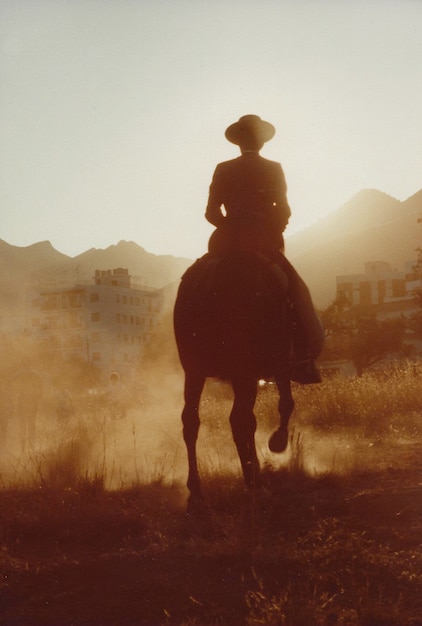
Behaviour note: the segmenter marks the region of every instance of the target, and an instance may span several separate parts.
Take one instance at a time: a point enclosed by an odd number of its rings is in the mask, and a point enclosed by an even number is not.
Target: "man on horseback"
[[[321,378],[314,361],[318,356],[323,346],[323,330],[314,309],[308,288],[284,255],[284,243],[283,234],[291,214],[287,198],[287,187],[281,164],[261,157],[259,153],[265,142],[269,141],[275,134],[274,126],[255,115],[246,115],[228,127],[225,133],[226,138],[241,149],[241,157],[218,164],[213,175],[205,217],[216,228],[209,241],[209,254],[220,256],[233,252],[249,252],[264,255],[281,267],[288,280],[294,332],[294,360],[291,379],[304,384],[320,382]]]

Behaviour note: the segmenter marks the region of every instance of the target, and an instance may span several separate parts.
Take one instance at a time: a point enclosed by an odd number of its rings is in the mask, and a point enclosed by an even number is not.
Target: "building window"
[[[90,302],[98,302],[100,298],[98,293],[91,293],[90,296]]]
[[[65,317],[63,326],[66,328],[78,328],[82,327],[82,322],[80,318],[79,313],[75,312],[67,312]]]
[[[68,294],[67,298],[67,302],[63,302],[63,308],[80,308],[81,306],[81,299],[79,294]]]
[[[61,308],[59,304],[58,299],[54,296],[47,296],[44,300],[42,305],[42,309],[45,310],[53,310]]]
[[[50,330],[60,329],[60,318],[51,316],[46,319],[46,328]]]
[[[91,313],[91,320],[92,322],[96,322],[100,321],[100,313],[98,312],[95,312]]]

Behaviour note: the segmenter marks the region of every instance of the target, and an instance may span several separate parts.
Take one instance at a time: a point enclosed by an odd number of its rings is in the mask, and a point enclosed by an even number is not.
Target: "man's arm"
[[[277,163],[277,178],[276,193],[274,209],[274,216],[281,231],[283,233],[288,223],[291,214],[291,210],[287,198],[287,186],[284,174],[281,165]]]
[[[221,211],[221,207],[223,203],[222,198],[222,180],[220,167],[218,165],[213,176],[209,191],[208,203],[206,208],[205,217],[210,223],[217,227],[224,223],[225,217]]]

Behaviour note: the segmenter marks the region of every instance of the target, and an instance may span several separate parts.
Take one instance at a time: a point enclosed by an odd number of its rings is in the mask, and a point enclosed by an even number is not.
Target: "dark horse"
[[[191,266],[182,277],[174,309],[174,328],[181,363],[185,371],[184,406],[182,415],[184,439],[187,447],[189,470],[187,485],[190,492],[190,502],[202,499],[201,486],[197,465],[196,444],[200,424],[199,404],[206,377],[217,377],[230,381],[234,392],[234,401],[230,417],[233,436],[238,452],[246,485],[252,489],[261,487],[260,470],[255,444],[256,419],[253,411],[256,398],[259,378],[273,378],[277,384],[280,396],[279,402],[280,426],[270,438],[269,447],[273,452],[281,452],[286,449],[288,441],[288,422],[294,407],[289,375],[291,346],[290,309],[287,298],[287,280],[280,268],[265,257],[251,253],[237,253],[220,257],[207,254]]]

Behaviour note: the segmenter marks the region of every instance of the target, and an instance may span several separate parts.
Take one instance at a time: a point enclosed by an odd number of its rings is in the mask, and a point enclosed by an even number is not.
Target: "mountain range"
[[[362,190],[339,208],[303,230],[286,237],[286,255],[309,285],[315,303],[318,308],[324,308],[335,296],[337,275],[363,273],[365,261],[387,261],[393,269],[403,270],[405,262],[416,261],[417,255],[416,249],[422,247],[422,224],[417,221],[422,219],[422,189],[403,202],[377,190]],[[27,287],[39,281],[76,282],[90,280],[96,269],[128,268],[130,274],[138,277],[148,286],[165,289],[171,307],[180,277],[193,260],[188,258],[151,254],[135,242],[122,241],[105,249],[91,249],[75,257],[70,257],[57,251],[47,240],[25,247],[17,247],[0,240],[0,324],[9,315],[17,316],[23,311]]]
[[[422,218],[422,189],[403,202],[377,190],[362,190],[342,206],[314,224],[286,239],[286,255],[306,281],[310,288],[317,307],[323,308],[335,297],[336,275],[360,274],[364,273],[364,263],[372,261],[387,261],[393,270],[403,271],[405,263],[417,261],[417,248],[422,248],[422,222],[418,223]]]

